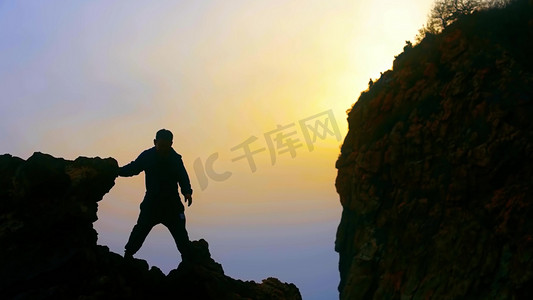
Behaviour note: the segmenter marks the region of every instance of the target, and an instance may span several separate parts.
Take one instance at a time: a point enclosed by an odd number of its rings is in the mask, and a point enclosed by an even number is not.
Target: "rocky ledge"
[[[118,168],[116,160],[109,158],[105,159],[80,157],[73,161],[66,160],[41,153],[34,153],[27,161],[8,154],[0,155],[0,246],[0,259],[2,267],[0,271],[0,299],[164,299],[168,298],[191,299],[302,299],[298,289],[294,284],[283,283],[274,278],[265,279],[261,283],[237,280],[224,275],[223,267],[212,259],[205,240],[193,241],[194,255],[190,262],[183,262],[166,276],[156,266],[149,268],[147,262],[139,259],[126,260],[121,256],[112,252],[105,246],[97,245],[97,234],[92,225],[97,219],[97,203],[113,187]]]

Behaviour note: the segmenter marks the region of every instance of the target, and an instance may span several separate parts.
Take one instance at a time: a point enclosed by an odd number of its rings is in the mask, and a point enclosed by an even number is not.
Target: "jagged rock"
[[[74,162],[40,153],[35,153],[26,161],[8,154],[0,155],[0,254],[0,299],[165,299],[169,298],[190,299],[302,299],[296,285],[283,283],[270,278],[260,284],[232,279],[224,275],[222,266],[212,259],[205,240],[193,241],[194,252],[191,258],[183,262],[166,276],[156,267],[149,268],[147,261],[136,259],[128,260],[106,248],[96,244],[97,234],[92,225],[97,219],[97,203],[113,186],[119,166],[114,159],[89,158],[79,157]]]
[[[480,12],[456,22],[440,35],[431,36],[396,58],[393,70],[387,72],[360,96],[348,115],[349,130],[336,165],[338,172],[336,184],[343,210],[337,234],[336,248],[340,256],[339,267],[341,278],[339,289],[341,299],[530,299],[533,295],[533,121],[533,59],[533,5],[519,0],[504,10]]]

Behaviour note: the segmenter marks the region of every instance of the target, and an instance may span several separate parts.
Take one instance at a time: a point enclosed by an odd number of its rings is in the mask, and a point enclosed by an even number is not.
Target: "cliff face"
[[[72,162],[40,153],[36,153],[25,161],[7,154],[0,156],[0,246],[0,299],[160,299],[164,298],[191,299],[302,299],[298,290],[293,284],[282,283],[274,278],[269,278],[258,284],[252,281],[245,282],[226,277],[221,266],[210,257],[207,241],[203,240],[193,242],[194,255],[190,262],[182,263],[166,276],[156,267],[149,269],[146,261],[137,259],[129,261],[110,251],[107,247],[96,245],[97,234],[92,225],[97,219],[97,203],[112,188],[119,167],[114,159],[86,158],[80,157]]]
[[[339,288],[341,299],[524,299],[533,295],[533,103],[533,5],[529,1],[517,1],[506,9],[481,12],[459,20],[441,34],[428,37],[415,47],[406,46],[404,53],[396,57],[392,70],[384,73],[367,91],[363,92],[348,114],[349,131],[344,141],[336,166],[338,170],[336,184],[343,210],[336,240],[336,250],[340,256],[339,267],[341,278]]]

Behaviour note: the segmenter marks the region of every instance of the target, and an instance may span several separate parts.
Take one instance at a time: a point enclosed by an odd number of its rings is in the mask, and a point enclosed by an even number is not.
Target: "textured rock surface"
[[[0,156],[0,299],[225,299],[302,299],[296,285],[283,283],[273,278],[264,279],[262,283],[237,280],[225,276],[222,266],[211,258],[207,242],[203,240],[193,242],[194,256],[191,262],[183,262],[166,276],[156,267],[149,268],[145,260],[126,260],[120,255],[110,252],[107,247],[96,245],[97,234],[92,225],[97,219],[97,203],[113,187],[118,167],[115,159],[85,158],[81,157],[71,162],[38,152],[25,161],[7,154]]]
[[[348,114],[349,131],[344,141],[336,166],[338,170],[336,184],[343,210],[336,240],[341,278],[339,288],[341,299],[529,299],[533,294],[533,77],[533,6],[527,1],[518,1],[503,11],[481,12],[457,22],[440,35],[428,37],[415,47],[407,47],[395,60],[393,70],[385,72],[359,99]]]

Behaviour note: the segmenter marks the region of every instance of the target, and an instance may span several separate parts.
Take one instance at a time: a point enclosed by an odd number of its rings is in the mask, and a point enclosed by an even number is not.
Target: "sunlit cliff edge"
[[[402,53],[396,57],[392,70],[387,71],[364,92],[348,113],[349,130],[336,163],[338,171],[336,186],[343,209],[336,239],[341,279],[339,290],[341,299],[532,299],[533,291],[533,1],[519,0],[505,8],[479,12],[462,18],[437,35],[429,35],[416,46],[407,45]]]
[[[261,283],[237,280],[224,275],[223,267],[211,258],[207,242],[203,240],[193,241],[193,256],[191,261],[183,262],[166,276],[156,266],[149,268],[147,262],[139,259],[127,260],[102,245],[97,245],[97,233],[93,228],[93,222],[97,220],[97,203],[113,187],[118,169],[115,159],[88,158],[80,157],[73,161],[66,160],[37,152],[25,161],[7,154],[0,155],[0,299],[302,299],[298,289],[294,284],[283,283],[274,278],[265,279]]]

